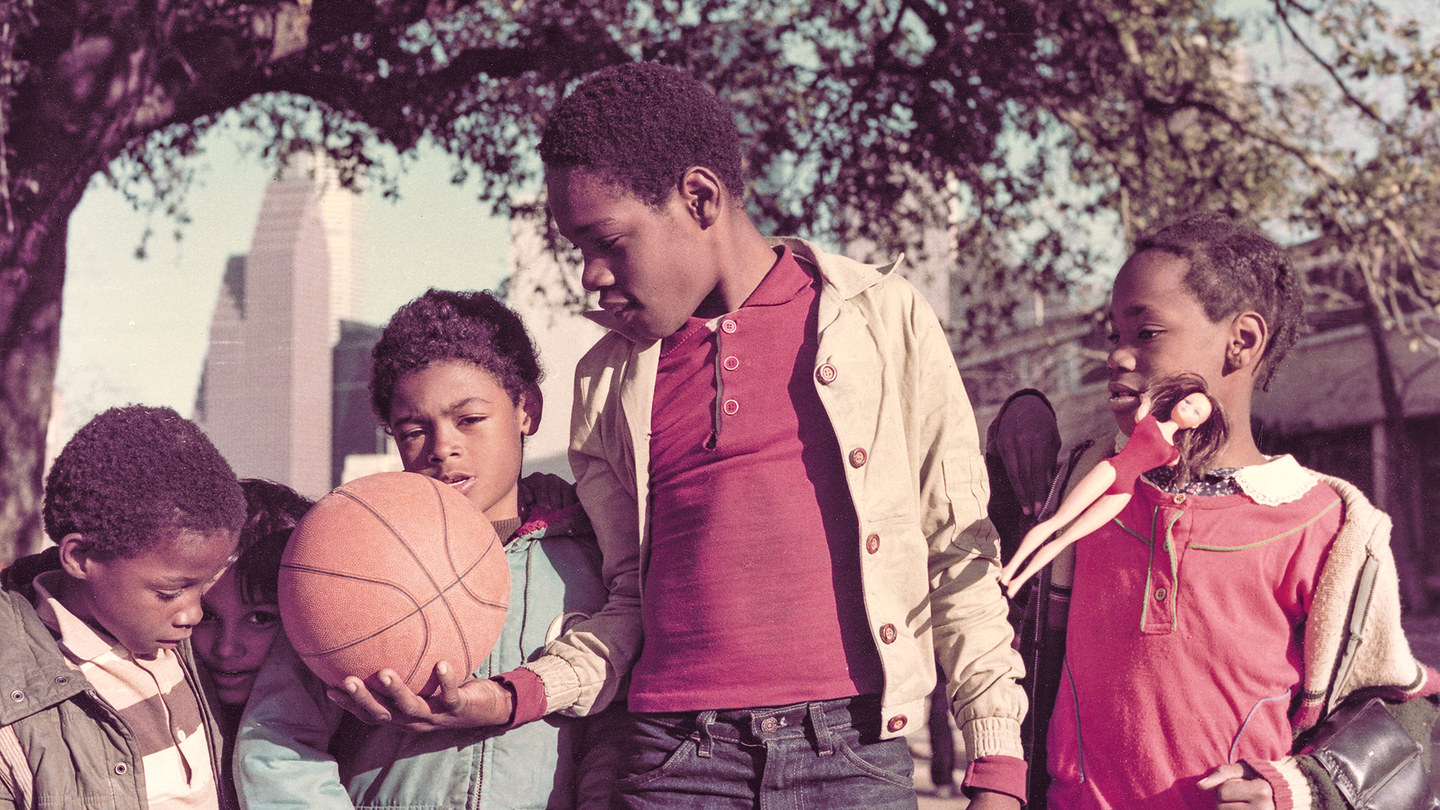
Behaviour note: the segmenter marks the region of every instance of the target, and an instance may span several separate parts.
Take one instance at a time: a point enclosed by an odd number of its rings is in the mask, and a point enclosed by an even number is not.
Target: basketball
[[[280,564],[278,594],[283,627],[297,653],[318,677],[336,687],[350,674],[364,679],[372,691],[379,687],[373,676],[382,668],[394,669],[418,695],[428,696],[439,688],[432,670],[443,659],[462,676],[470,674],[488,656],[504,625],[510,590],[509,573],[502,545],[486,517],[462,494],[433,479],[413,473],[391,472],[367,476],[344,484],[319,500],[294,529]]]

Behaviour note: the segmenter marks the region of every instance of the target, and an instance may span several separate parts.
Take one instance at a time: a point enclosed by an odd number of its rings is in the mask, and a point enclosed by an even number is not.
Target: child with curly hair
[[[1416,747],[1406,729],[1429,729],[1440,678],[1412,656],[1399,623],[1398,583],[1389,547],[1389,521],[1350,484],[1303,468],[1290,456],[1267,457],[1257,446],[1250,423],[1254,388],[1266,386],[1295,340],[1302,320],[1300,281],[1281,248],[1264,235],[1218,214],[1195,214],[1142,237],[1114,281],[1111,300],[1110,409],[1128,442],[1142,441],[1146,387],[1183,372],[1200,377],[1229,430],[1198,471],[1152,461],[1116,515],[1073,546],[1073,560],[1053,582],[1070,586],[1062,679],[1053,706],[1037,696],[1034,710],[1049,713],[1048,762],[1050,808],[1336,808],[1352,806],[1412,806],[1389,798],[1370,805],[1356,800],[1392,779],[1393,752]],[[1349,698],[1379,695],[1389,700],[1367,719],[1369,729],[1391,728],[1346,756],[1317,753],[1315,727],[1329,710]],[[1351,607],[1366,567],[1375,571],[1373,594],[1351,625]],[[1105,465],[1106,441],[1088,462]],[[1365,641],[1346,657],[1347,638]]]
[[[79,430],[57,457],[48,476],[43,514],[46,531],[57,546],[20,560],[4,571],[0,605],[0,674],[7,699],[0,703],[0,807],[89,807],[102,795],[108,807],[164,810],[229,807],[221,775],[221,733],[188,639],[202,617],[202,596],[232,560],[245,514],[244,496],[233,472],[199,428],[169,409],[132,406],[107,410]]]
[[[358,678],[346,679],[349,691],[327,690],[281,637],[259,674],[239,732],[236,763],[238,789],[245,807],[349,808],[354,807],[555,808],[603,805],[609,800],[605,769],[583,759],[596,748],[588,743],[594,721],[559,717],[552,722],[520,724],[510,715],[488,725],[467,721],[464,709],[475,696],[507,691],[515,670],[543,654],[545,643],[604,606],[607,593],[590,524],[567,484],[557,498],[553,477],[521,477],[523,440],[539,426],[541,369],[532,343],[519,317],[488,293],[431,290],[396,312],[373,350],[372,401],[380,421],[395,440],[406,470],[431,477],[464,494],[490,521],[503,541],[511,579],[510,606],[502,633],[488,658],[472,673],[451,672],[444,662],[437,668],[443,691],[427,700],[414,695],[371,695]],[[377,675],[403,687],[403,678],[384,669]],[[377,725],[362,723],[343,706]]]

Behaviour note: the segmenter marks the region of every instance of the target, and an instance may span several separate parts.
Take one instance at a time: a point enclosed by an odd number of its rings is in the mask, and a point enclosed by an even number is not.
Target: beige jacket
[[[805,241],[782,240],[822,270],[815,385],[846,458],[847,484],[858,515],[864,602],[885,675],[881,717],[887,738],[912,731],[924,716],[924,700],[934,686],[936,654],[949,676],[948,695],[971,756],[1022,756],[1019,731],[1027,700],[1017,681],[1024,671],[1006,618],[1007,604],[998,586],[998,539],[986,515],[988,484],[972,411],[941,326],[916,290],[889,266],[873,267],[819,251]],[[614,331],[602,338],[577,366],[570,455],[579,493],[604,553],[603,574],[612,591],[606,608],[548,647],[546,656],[526,666],[542,676],[549,708],[584,715],[607,705],[640,647],[640,605],[649,540],[648,509],[649,425],[660,344],[637,345]]]

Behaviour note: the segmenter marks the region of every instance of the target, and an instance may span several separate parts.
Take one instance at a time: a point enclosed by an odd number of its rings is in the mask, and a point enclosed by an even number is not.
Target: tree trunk
[[[1429,606],[1429,595],[1426,583],[1425,556],[1421,547],[1421,526],[1413,519],[1416,514],[1415,487],[1409,485],[1406,473],[1406,431],[1403,399],[1396,383],[1393,364],[1386,339],[1386,331],[1373,301],[1367,298],[1365,312],[1367,330],[1375,350],[1377,379],[1384,412],[1384,436],[1383,459],[1377,459],[1377,463],[1383,466],[1375,471],[1376,490],[1374,495],[1393,520],[1391,544],[1400,573],[1401,591],[1406,606],[1412,609],[1427,610]]]
[[[47,187],[54,190],[42,206],[17,210],[12,238],[1,235],[0,269],[0,566],[43,545],[43,529],[40,515],[47,429],[49,423],[58,353],[69,219],[93,173],[73,164],[49,176],[59,178]]]

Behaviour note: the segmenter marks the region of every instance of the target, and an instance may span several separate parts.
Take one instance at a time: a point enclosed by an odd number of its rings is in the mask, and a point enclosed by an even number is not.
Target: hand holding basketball
[[[499,725],[509,722],[514,712],[513,698],[507,689],[488,679],[469,679],[462,683],[446,661],[437,664],[434,675],[439,684],[439,690],[429,698],[420,697],[392,670],[381,670],[376,676],[382,690],[380,694],[372,693],[361,679],[351,676],[339,687],[326,690],[330,699],[365,722],[398,726],[414,732]]]

